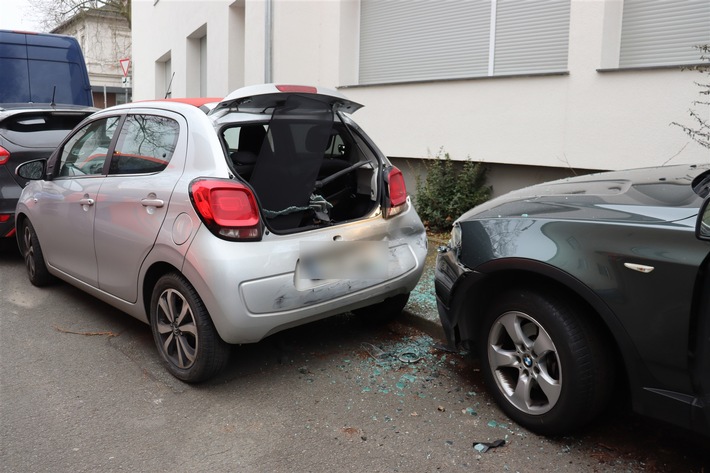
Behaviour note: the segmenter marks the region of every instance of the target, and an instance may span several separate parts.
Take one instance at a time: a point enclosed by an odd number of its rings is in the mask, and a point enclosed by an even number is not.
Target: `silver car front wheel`
[[[18,240],[19,246],[24,259],[29,280],[34,285],[40,287],[49,284],[53,278],[47,268],[37,234],[29,220],[25,218],[22,223],[21,228],[21,236]]]

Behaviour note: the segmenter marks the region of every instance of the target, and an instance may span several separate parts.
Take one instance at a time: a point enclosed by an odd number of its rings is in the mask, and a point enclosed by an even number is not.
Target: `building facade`
[[[118,14],[100,9],[92,9],[80,13],[52,30],[51,33],[70,35],[77,38],[82,49],[88,70],[95,107],[102,108],[132,101],[130,66],[130,62],[123,62],[128,68],[126,76],[119,61],[131,58],[131,30],[126,19]]]
[[[315,84],[339,88],[348,97],[365,105],[355,117],[389,157],[415,160],[435,156],[442,148],[456,160],[472,159],[488,163],[496,194],[536,181],[568,175],[575,170],[605,170],[710,160],[710,151],[689,139],[673,122],[689,122],[688,110],[699,97],[699,74],[680,67],[702,62],[694,45],[710,43],[710,0],[659,1],[637,0],[255,0],[214,0],[207,2],[179,0],[133,0],[134,99],[191,96],[223,96],[241,86],[264,82]]]

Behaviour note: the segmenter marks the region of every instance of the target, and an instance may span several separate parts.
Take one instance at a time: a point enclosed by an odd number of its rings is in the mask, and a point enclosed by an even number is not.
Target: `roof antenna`
[[[52,107],[56,107],[55,99],[56,91],[56,85],[54,85],[53,88],[53,92],[52,99],[50,105]]]
[[[167,99],[171,94],[171,86],[175,73],[176,72],[173,72],[165,94],[164,99]]]

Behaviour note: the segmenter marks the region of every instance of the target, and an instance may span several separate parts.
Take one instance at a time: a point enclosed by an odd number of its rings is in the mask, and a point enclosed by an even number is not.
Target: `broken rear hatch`
[[[362,107],[333,89],[298,86],[279,86],[267,84],[243,88],[227,96],[210,114],[214,118],[225,153],[234,172],[253,189],[266,225],[271,232],[283,234],[325,227],[370,216],[382,208],[391,208],[385,183],[393,173],[399,196],[404,195],[397,204],[403,204],[406,197],[401,173],[393,172],[385,158],[368,137],[342,112],[352,112]]]

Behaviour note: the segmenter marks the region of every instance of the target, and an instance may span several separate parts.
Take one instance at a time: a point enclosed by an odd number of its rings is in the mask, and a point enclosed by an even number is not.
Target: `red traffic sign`
[[[130,58],[125,58],[119,60],[121,67],[122,68],[124,77],[128,77],[128,72],[130,65]]]

